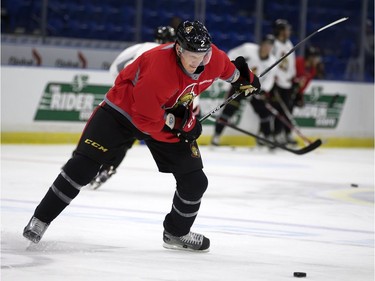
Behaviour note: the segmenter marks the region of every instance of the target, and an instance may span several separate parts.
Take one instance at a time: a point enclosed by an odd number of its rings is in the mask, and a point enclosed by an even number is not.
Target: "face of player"
[[[290,27],[286,27],[284,30],[284,37],[285,39],[289,39],[291,35],[291,28]]]
[[[260,47],[259,54],[262,59],[264,58],[264,59],[268,57],[272,49],[273,45],[273,44],[269,42],[265,42],[260,45]]]
[[[180,58],[181,63],[184,68],[188,73],[193,74],[196,70],[201,64],[205,64],[204,65],[208,63],[207,59],[208,53],[195,52],[191,52],[186,50],[181,49],[179,45],[177,45],[177,52]]]
[[[320,56],[311,56],[307,59],[307,63],[310,67],[311,66],[317,67],[316,66],[320,61]]]

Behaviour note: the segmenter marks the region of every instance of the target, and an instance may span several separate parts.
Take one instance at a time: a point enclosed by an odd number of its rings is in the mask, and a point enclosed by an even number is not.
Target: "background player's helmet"
[[[310,46],[305,49],[305,53],[304,57],[306,58],[311,57],[316,57],[320,56],[320,52],[319,49],[316,48],[312,46]]]
[[[275,37],[271,34],[267,34],[262,38],[261,42],[262,44],[265,43],[273,44],[275,39]]]
[[[161,44],[167,43],[170,42],[174,42],[176,39],[176,34],[175,29],[170,26],[159,26],[155,31],[155,42]]]
[[[280,32],[286,29],[286,28],[290,28],[291,26],[287,20],[283,19],[277,19],[274,23],[274,34],[276,37],[279,36]]]
[[[180,23],[177,29],[177,43],[185,50],[193,52],[206,52],[210,50],[211,46],[211,37],[206,28],[201,22],[197,21],[192,22],[188,21],[183,21],[185,22]]]

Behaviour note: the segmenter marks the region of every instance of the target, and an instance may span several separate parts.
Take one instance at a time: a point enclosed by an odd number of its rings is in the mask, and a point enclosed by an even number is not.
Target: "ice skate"
[[[271,151],[275,150],[276,147],[274,145],[270,143],[266,143],[264,144],[268,147],[269,151]],[[265,138],[271,142],[275,142],[275,141],[273,137],[274,136],[266,136]]]
[[[274,136],[274,138],[275,142],[281,145],[286,145],[287,143],[286,137],[284,133],[280,133]]]
[[[286,134],[285,137],[287,145],[288,144],[295,146],[298,144],[296,140],[293,138],[292,137],[290,134]]]
[[[24,229],[23,234],[23,236],[29,240],[34,243],[38,243],[41,239],[44,233],[47,229],[49,225],[48,223],[45,223],[41,221],[37,218],[33,216],[27,225]]]
[[[211,145],[214,146],[219,146],[220,144],[220,140],[219,142],[220,136],[216,135],[214,136],[213,137],[211,141]]]
[[[104,183],[114,174],[116,173],[116,171],[113,166],[111,166],[107,169],[104,169],[100,171],[96,177],[91,181],[90,185],[93,190],[97,189]]]
[[[163,247],[168,249],[185,250],[189,251],[208,252],[209,250],[210,244],[210,240],[201,234],[190,232],[189,233],[185,235],[180,237],[176,236],[174,236],[166,231],[164,231],[163,234],[163,238],[164,242]]]
[[[267,147],[269,151],[273,151],[276,147],[272,144],[259,139],[256,139],[256,145],[260,148]],[[271,142],[275,142],[275,138],[274,140],[273,136],[269,135],[266,136],[262,134],[260,134],[261,137]]]

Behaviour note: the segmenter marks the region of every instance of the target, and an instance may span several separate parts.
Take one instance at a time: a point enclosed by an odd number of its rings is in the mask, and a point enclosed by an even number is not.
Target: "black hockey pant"
[[[188,143],[184,142],[174,143],[165,143],[153,140],[140,132],[121,114],[106,104],[96,110],[87,124],[73,156],[65,165],[49,189],[47,193],[35,210],[34,216],[46,223],[52,222],[72,201],[78,195],[81,188],[89,183],[95,176],[102,165],[110,165],[119,149],[123,149],[123,145],[134,138],[144,139],[158,167],[160,172],[172,173],[176,180],[176,187],[171,212],[165,217],[164,228],[173,235],[180,236],[188,233],[198,213],[202,197],[207,187],[208,182],[204,172],[199,150],[196,142]]]

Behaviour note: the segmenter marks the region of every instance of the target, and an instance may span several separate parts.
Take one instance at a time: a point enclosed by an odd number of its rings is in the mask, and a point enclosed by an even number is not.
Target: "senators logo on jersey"
[[[181,105],[185,107],[186,107],[190,106],[193,102],[194,98],[198,95],[194,92],[194,88],[197,84],[198,83],[194,83],[187,86],[178,97],[176,102],[174,103],[173,108],[175,108]]]
[[[288,58],[286,58],[282,60],[279,64],[279,68],[283,71],[287,71],[289,66],[289,62]],[[286,55],[285,54],[283,51],[282,56]]]
[[[190,147],[192,154],[190,155],[194,158],[200,158],[201,156],[198,146],[196,142],[197,141],[194,141],[190,143]]]
[[[188,93],[182,94],[184,95],[180,97],[176,105],[179,105],[188,106],[192,103],[195,96],[194,93],[190,92]]]

